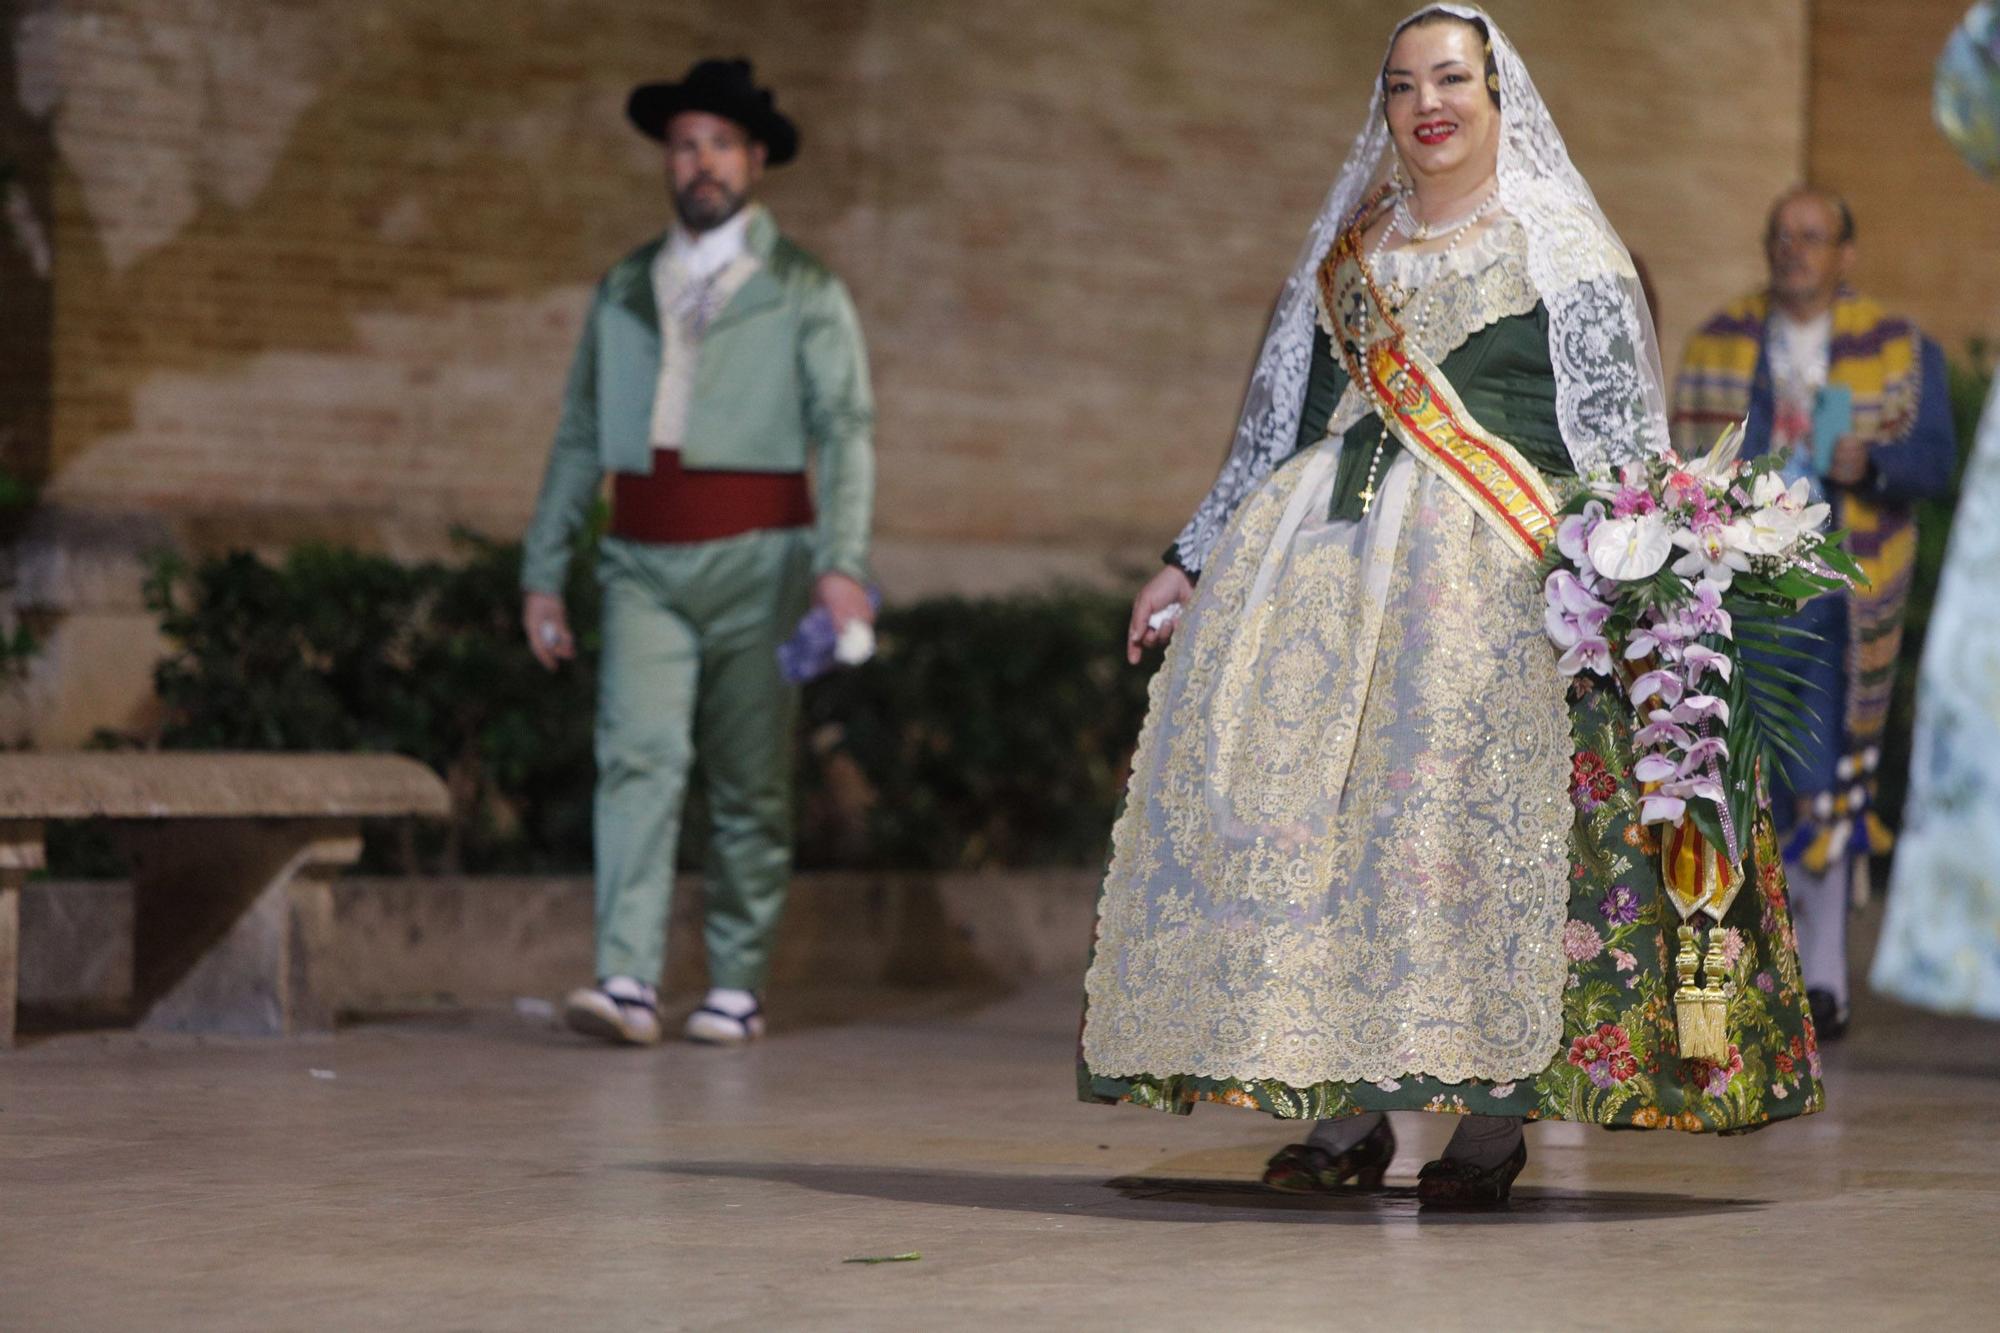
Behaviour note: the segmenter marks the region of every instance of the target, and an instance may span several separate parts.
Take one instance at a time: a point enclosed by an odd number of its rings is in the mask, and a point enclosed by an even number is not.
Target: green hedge
[[[446,776],[459,814],[447,828],[389,826],[371,830],[368,864],[387,871],[575,871],[589,865],[597,598],[584,551],[567,593],[581,658],[552,677],[533,663],[518,629],[518,548],[461,534],[461,560],[412,565],[326,546],[301,547],[276,565],[242,552],[189,565],[162,559],[147,592],[172,651],[154,673],[165,717],[157,737],[106,737],[107,742],[185,749],[392,751],[417,756]],[[808,687],[800,736],[801,865],[939,869],[1094,862],[1101,857],[1144,705],[1145,674],[1122,663],[1123,598],[1067,588],[997,599],[934,599],[884,610],[877,660]],[[692,865],[701,856],[698,777],[682,860]]]

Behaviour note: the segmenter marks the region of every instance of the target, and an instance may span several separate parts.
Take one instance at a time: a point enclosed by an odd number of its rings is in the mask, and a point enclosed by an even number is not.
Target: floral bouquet
[[[1811,503],[1806,479],[1784,482],[1777,457],[1741,462],[1742,425],[1729,429],[1706,457],[1686,462],[1671,452],[1626,465],[1616,479],[1590,483],[1565,506],[1555,545],[1545,561],[1546,630],[1561,651],[1560,668],[1566,676],[1588,671],[1619,680],[1637,715],[1635,779],[1643,785],[1640,823],[1695,826],[1709,847],[1726,853],[1725,868],[1741,864],[1740,831],[1750,826],[1761,778],[1777,749],[1796,756],[1804,710],[1792,690],[1804,680],[1783,662],[1811,656],[1795,641],[1807,633],[1784,622],[1806,599],[1860,582],[1862,572],[1825,527],[1829,506]]]

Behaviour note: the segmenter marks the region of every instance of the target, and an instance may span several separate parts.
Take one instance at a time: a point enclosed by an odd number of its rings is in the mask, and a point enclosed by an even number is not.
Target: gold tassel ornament
[[[1728,1060],[1727,1016],[1728,1002],[1726,971],[1720,940],[1712,929],[1705,965],[1699,955],[1694,927],[1684,923],[1679,929],[1680,950],[1676,960],[1677,984],[1674,999],[1681,1057],[1721,1063]],[[1705,970],[1704,984],[1697,985],[1697,968]]]

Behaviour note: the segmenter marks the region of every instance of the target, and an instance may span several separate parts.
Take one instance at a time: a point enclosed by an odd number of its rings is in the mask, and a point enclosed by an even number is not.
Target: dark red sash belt
[[[655,449],[650,475],[614,474],[610,532],[612,536],[631,541],[668,544],[713,541],[757,530],[811,526],[815,515],[805,474],[683,469],[679,450]]]

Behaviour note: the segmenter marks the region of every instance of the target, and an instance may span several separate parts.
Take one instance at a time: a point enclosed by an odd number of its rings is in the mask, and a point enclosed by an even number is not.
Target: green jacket
[[[836,570],[865,581],[874,484],[872,395],[859,319],[843,284],[815,258],[780,234],[767,211],[756,211],[745,240],[761,264],[706,327],[700,344],[682,451],[683,466],[695,470],[814,471],[817,514],[815,574]],[[650,473],[653,400],[661,367],[661,334],[651,272],[665,236],[647,243],[612,267],[597,287],[567,382],[565,401],[532,522],[524,539],[522,585],[528,591],[562,592],[574,538],[608,472]]]

